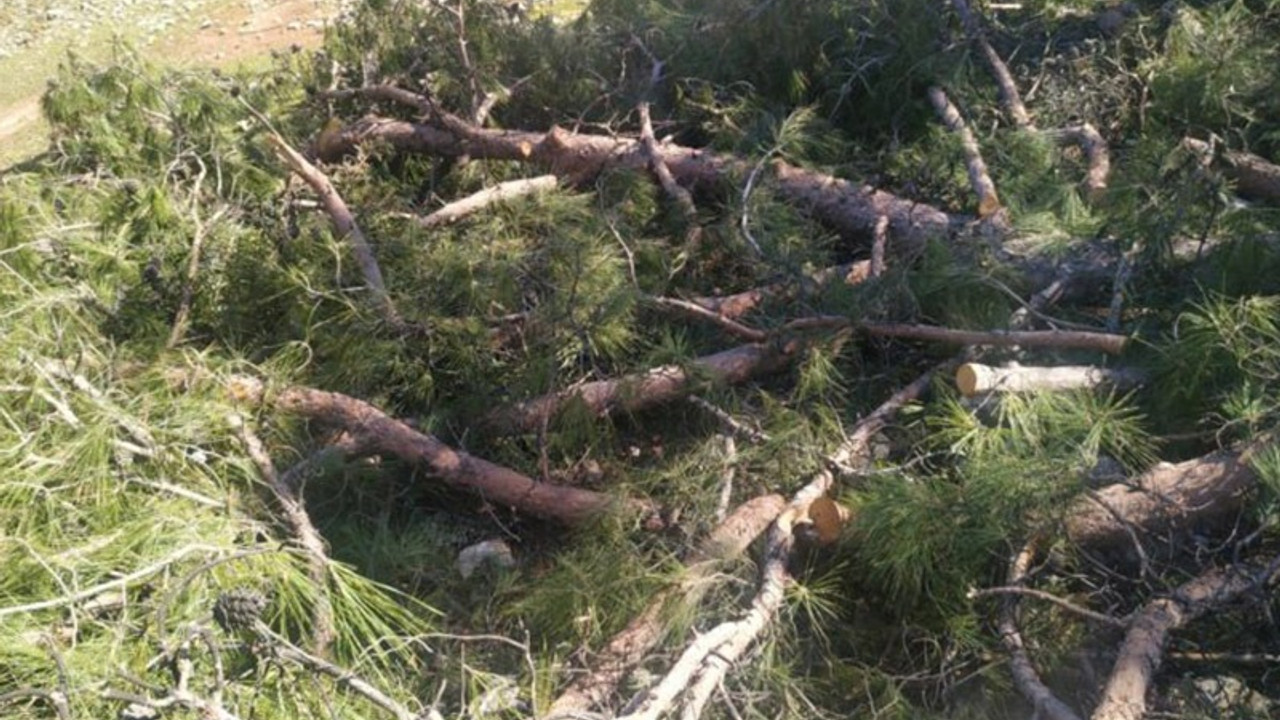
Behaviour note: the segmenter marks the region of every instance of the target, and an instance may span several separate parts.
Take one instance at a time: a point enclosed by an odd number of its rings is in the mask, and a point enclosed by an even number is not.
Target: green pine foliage
[[[734,387],[699,380],[690,391],[769,437],[726,454],[721,423],[703,408],[682,401],[606,419],[572,406],[537,433],[496,438],[479,421],[494,408],[592,381],[690,361],[740,343],[716,327],[655,307],[650,296],[695,297],[781,283],[794,290],[739,319],[765,331],[809,315],[1000,330],[1035,288],[979,230],[932,242],[864,284],[813,287],[813,271],[868,257],[866,238],[837,237],[777,192],[767,168],[774,159],[838,174],[961,214],[973,205],[959,142],[940,127],[922,91],[942,84],[974,130],[1012,221],[1013,246],[1045,263],[1102,244],[1134,259],[1119,318],[1136,347],[1118,362],[1151,370],[1148,385],[1129,394],[1077,391],[959,400],[943,380],[874,439],[872,463],[837,489],[856,517],[838,547],[802,550],[780,619],[725,684],[740,717],[984,717],[1026,714],[1008,680],[989,603],[969,591],[1003,582],[1009,553],[1032,536],[1053,552],[1041,588],[1130,610],[1174,580],[1089,589],[1087,559],[1061,540],[1062,515],[1111,466],[1125,474],[1275,433],[1280,369],[1280,215],[1179,149],[1186,134],[1277,158],[1276,3],[1131,4],[1120,31],[1101,31],[1089,2],[1035,2],[991,16],[991,33],[1044,129],[1089,120],[1112,142],[1114,170],[1105,198],[1082,199],[1082,157],[1003,120],[984,62],[937,2],[594,1],[579,18],[518,18],[499,2],[464,0],[467,61],[461,59],[453,4],[368,0],[328,31],[323,51],[282,53],[269,71],[236,74],[156,69],[125,46],[101,68],[70,57],[42,101],[53,131],[49,152],[0,176],[0,715],[52,717],[45,701],[7,692],[67,686],[72,717],[116,717],[126,705],[104,690],[162,696],[175,652],[192,660],[192,687],[221,685],[224,706],[242,718],[375,717],[382,712],[339,682],[269,656],[214,624],[214,606],[231,591],[266,599],[263,623],[302,647],[313,638],[318,608],[330,607],[336,636],[329,658],[411,707],[454,717],[525,717],[544,709],[574,670],[682,573],[680,562],[716,524],[729,467],[733,502],[801,488],[857,420],[954,349],[866,337],[853,330],[785,336],[808,343],[788,370]],[[658,136],[741,156],[747,169],[696,196],[698,233],[646,173],[622,170],[488,208],[447,227],[424,229],[411,218],[483,188],[543,171],[520,163],[403,156],[379,147],[325,168],[369,238],[408,333],[379,316],[347,242],[275,157],[253,107],[300,150],[327,124],[373,113],[414,120],[416,110],[324,94],[377,81],[428,93],[441,107],[466,112],[483,93],[511,90],[493,109],[493,127],[635,133],[636,102],[651,101]],[[401,462],[319,456],[300,489],[332,557],[318,582],[245,445],[239,422],[261,435],[281,473],[328,442],[325,428],[235,404],[225,385],[236,374],[348,393],[476,455],[540,479],[656,502],[668,524],[657,532],[622,514],[569,531],[449,490]],[[740,614],[754,595],[757,569],[751,553],[702,579],[688,601],[670,603],[664,645],[622,692],[638,692],[695,633]],[[1060,610],[1024,602],[1023,629],[1049,666],[1089,645],[1090,629]],[[1249,516],[1259,547],[1275,546],[1280,459],[1269,449],[1251,458],[1263,485]],[[518,562],[461,577],[456,555],[475,540],[508,541]],[[1096,328],[1110,311],[1110,286],[1045,312]],[[1023,349],[985,353],[989,363],[1103,363],[1094,353]],[[1174,544],[1160,557],[1169,578],[1184,577],[1202,549]],[[1227,644],[1244,636],[1231,613],[1215,629]]]

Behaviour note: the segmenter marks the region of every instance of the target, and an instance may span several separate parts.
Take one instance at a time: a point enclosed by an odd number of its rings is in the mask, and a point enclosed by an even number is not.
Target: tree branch
[[[951,132],[959,137],[964,155],[971,186],[978,199],[978,216],[982,218],[993,216],[1002,209],[994,184],[991,179],[976,138],[968,127],[957,109],[951,102],[941,87],[931,86],[927,91],[930,101],[938,115]]]
[[[451,224],[492,204],[543,191],[549,191],[557,187],[558,181],[554,175],[544,175],[533,178],[509,181],[479,191],[466,197],[449,203],[426,216],[415,218],[416,222],[425,229]]]

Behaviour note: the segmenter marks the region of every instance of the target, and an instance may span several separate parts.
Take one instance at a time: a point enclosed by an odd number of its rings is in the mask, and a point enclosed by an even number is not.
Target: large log
[[[554,127],[545,132],[483,129],[426,104],[422,98],[397,88],[373,87],[348,92],[377,100],[389,100],[418,107],[430,118],[423,123],[368,116],[336,132],[325,134],[313,148],[321,160],[336,161],[364,146],[388,145],[400,151],[446,156],[534,163],[574,184],[589,180],[608,168],[643,170],[659,159],[679,184],[690,189],[709,189],[752,173],[752,164],[737,157],[669,143],[657,143],[646,152],[639,139],[617,136],[586,135]],[[973,220],[867,186],[777,160],[772,163],[778,195],[843,235],[870,237],[881,215],[888,218],[897,249],[906,253],[919,250],[927,238],[943,236]]]
[[[1115,545],[1130,541],[1130,531],[1136,528],[1149,534],[1158,534],[1200,523],[1217,521],[1240,511],[1246,498],[1257,485],[1258,479],[1249,459],[1256,448],[1251,447],[1241,451],[1220,451],[1176,464],[1162,463],[1130,482],[1107,486],[1096,491],[1099,502],[1084,498],[1073,507],[1066,517],[1066,533],[1071,540],[1082,545]]]

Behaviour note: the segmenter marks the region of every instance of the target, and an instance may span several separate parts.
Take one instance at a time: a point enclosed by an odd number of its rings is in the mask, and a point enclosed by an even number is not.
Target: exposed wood
[[[1070,509],[1065,519],[1067,535],[1073,542],[1084,545],[1116,545],[1129,542],[1129,524],[1147,533],[1158,535],[1168,531],[1223,519],[1241,510],[1245,500],[1256,487],[1258,480],[1249,460],[1259,446],[1252,446],[1240,451],[1221,451],[1175,464],[1161,463],[1129,483],[1111,485],[1096,490],[1103,504],[1083,498]]]
[[[584,523],[598,517],[615,504],[614,499],[602,493],[538,481],[505,467],[491,463],[450,447],[431,435],[416,431],[365,402],[342,394],[295,386],[268,393],[257,379],[237,376],[230,385],[231,394],[238,400],[269,405],[281,411],[299,415],[346,430],[366,452],[394,456],[405,462],[422,468],[451,486],[474,492],[494,504],[512,507],[523,512],[572,525]],[[652,514],[653,506],[639,501],[624,501],[623,506],[647,516]]]
[[[592,659],[589,671],[575,679],[553,703],[543,720],[559,717],[564,718],[602,706],[617,690],[619,682],[645,658],[661,639],[666,629],[664,617],[672,601],[693,602],[695,590],[704,587],[703,581],[717,566],[718,562],[739,556],[774,520],[786,506],[786,500],[781,495],[767,495],[752,499],[738,507],[709,535],[685,562],[686,570],[678,585],[661,593]]]
[[[484,424],[487,430],[500,434],[516,434],[534,432],[548,419],[552,419],[565,409],[576,405],[597,418],[617,412],[633,412],[684,397],[688,394],[692,385],[700,379],[718,383],[735,384],[780,370],[791,363],[803,347],[800,341],[747,344],[691,361],[688,366],[668,365],[614,379],[589,382],[494,411],[485,418]]]
[[[887,245],[889,223],[887,218],[882,216],[878,219],[873,231],[873,240],[871,256],[867,273],[870,278],[877,278],[885,272],[885,257]]]
[[[971,187],[978,199],[978,217],[988,218],[1001,210],[1001,205],[995,187],[983,158],[976,138],[965,122],[959,111],[950,100],[943,89],[937,86],[931,86],[926,92],[937,114],[950,131],[959,137],[964,155]]]
[[[1148,603],[1136,617],[1126,636],[1106,685],[1100,702],[1091,716],[1092,720],[1140,720],[1145,716],[1147,705],[1146,698],[1152,682],[1162,664],[1164,650],[1169,634],[1211,611],[1234,601],[1247,592],[1268,583],[1280,567],[1280,558],[1276,558],[1268,567],[1260,569],[1235,566],[1212,569],[1177,588],[1171,596],[1158,598]]]
[[[880,323],[859,323],[858,328],[872,336],[922,340],[963,345],[1015,346],[1026,347],[1089,349],[1114,354],[1123,352],[1128,338],[1122,335],[1096,332],[1055,330],[1045,331],[970,331],[923,325]]]
[[[975,363],[966,363],[956,369],[955,382],[962,395],[966,397],[989,392],[1019,392],[1043,390],[1055,391],[1082,388],[1093,388],[1105,385],[1121,389],[1130,388],[1141,384],[1146,378],[1141,371],[1130,368],[1105,368],[1090,366],[1067,366],[1045,367],[1020,366],[998,367]]]
[[[384,144],[400,151],[535,163],[573,184],[588,181],[609,167],[641,169],[650,163],[650,154],[638,151],[639,139],[586,135],[554,127],[546,132],[483,129],[432,107],[411,93],[393,88],[375,87],[346,91],[375,99],[393,99],[430,112],[430,118],[419,123],[373,117],[358,120],[316,148],[323,160],[333,161],[353,152],[357,147]],[[971,220],[870,187],[775,160],[771,164],[777,194],[843,235],[869,237],[880,215],[887,216],[899,251],[908,254],[919,250],[927,238],[945,235]],[[656,146],[657,154],[679,184],[692,190],[713,188],[736,177],[746,177],[751,171],[751,164],[732,156],[668,143]]]
[[[554,175],[544,175],[539,177],[503,182],[447,204],[428,215],[417,219],[419,225],[429,228],[450,224],[493,204],[535,193],[554,189],[558,182]]]
[[[1214,144],[1192,138],[1183,138],[1182,145],[1193,153],[1204,158],[1205,162],[1221,169],[1224,174],[1235,182],[1237,191],[1245,195],[1280,203],[1280,166],[1254,154],[1228,150],[1219,152],[1215,159]]]

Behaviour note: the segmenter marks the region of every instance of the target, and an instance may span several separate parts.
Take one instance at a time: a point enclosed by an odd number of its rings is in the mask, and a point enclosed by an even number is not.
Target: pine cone
[[[251,628],[267,607],[268,601],[263,594],[249,588],[240,587],[220,594],[213,608],[213,616],[216,623],[227,633]]]

